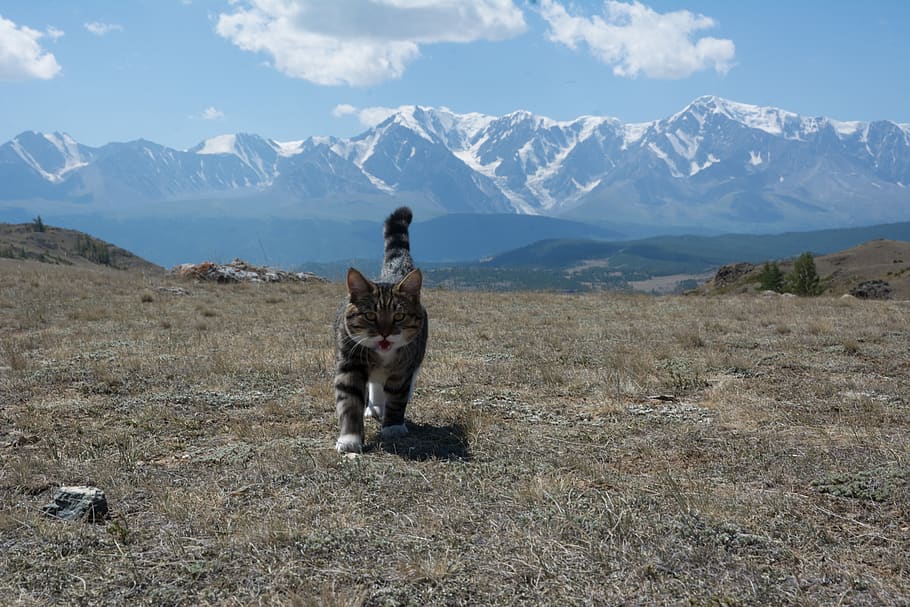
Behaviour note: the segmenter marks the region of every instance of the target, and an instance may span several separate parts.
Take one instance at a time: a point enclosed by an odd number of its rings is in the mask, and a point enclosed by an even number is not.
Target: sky
[[[366,130],[401,105],[445,106],[455,112],[500,115],[521,109],[562,121],[585,115],[611,116],[630,123],[667,118],[701,95],[716,95],[739,102],[780,107],[804,115],[849,120],[910,122],[910,80],[906,65],[910,52],[910,2],[903,0],[712,0],[648,1],[509,0],[0,0],[0,144],[27,130],[67,133],[85,146],[144,139],[183,150],[218,134],[246,132],[285,142],[326,135],[350,137]]]

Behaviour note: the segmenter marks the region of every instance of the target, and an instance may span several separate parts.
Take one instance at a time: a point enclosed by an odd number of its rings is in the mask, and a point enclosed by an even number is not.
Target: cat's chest
[[[375,373],[387,372],[398,367],[398,358],[399,350],[395,349],[387,352],[376,350],[372,352],[371,376]]]

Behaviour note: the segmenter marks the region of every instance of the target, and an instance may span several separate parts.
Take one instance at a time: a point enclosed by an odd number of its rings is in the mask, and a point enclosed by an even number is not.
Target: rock
[[[157,292],[178,296],[188,296],[191,294],[188,290],[181,287],[173,287],[159,286],[155,288]]]
[[[892,289],[890,285],[887,281],[879,280],[872,280],[862,282],[848,292],[855,297],[863,299],[890,299],[892,293]]]
[[[99,522],[107,516],[108,510],[108,504],[103,490],[96,487],[84,486],[68,486],[59,488],[55,494],[52,501],[43,507],[42,511],[49,516],[65,520],[84,520],[88,522]]]
[[[724,287],[732,284],[750,272],[755,268],[754,264],[746,262],[725,265],[720,268],[710,282],[715,287]]]
[[[234,259],[230,264],[218,264],[211,262],[205,262],[198,264],[182,264],[174,267],[170,272],[185,279],[212,281],[220,283],[253,282],[327,282],[326,279],[309,272],[292,272],[259,266],[255,266],[239,259]]]

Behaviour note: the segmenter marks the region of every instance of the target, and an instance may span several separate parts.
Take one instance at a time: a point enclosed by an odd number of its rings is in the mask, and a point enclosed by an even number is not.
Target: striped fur
[[[384,259],[380,281],[367,280],[357,269],[350,268],[347,276],[348,296],[340,307],[335,323],[335,392],[336,412],[339,422],[339,436],[335,447],[340,452],[357,452],[363,449],[365,415],[380,419],[383,438],[392,438],[407,432],[404,416],[416,376],[425,354],[428,331],[427,314],[420,301],[422,274],[414,266],[410,253],[409,227],[412,217],[411,209],[402,206],[386,219],[384,226]]]

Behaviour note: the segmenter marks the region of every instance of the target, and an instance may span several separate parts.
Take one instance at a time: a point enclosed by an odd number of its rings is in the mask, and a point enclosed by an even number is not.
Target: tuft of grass
[[[698,327],[676,331],[675,336],[681,347],[688,349],[701,348],[706,347],[706,343]]]
[[[847,339],[843,341],[843,348],[845,353],[851,355],[858,355],[861,351],[861,347],[859,343],[856,339]]]

